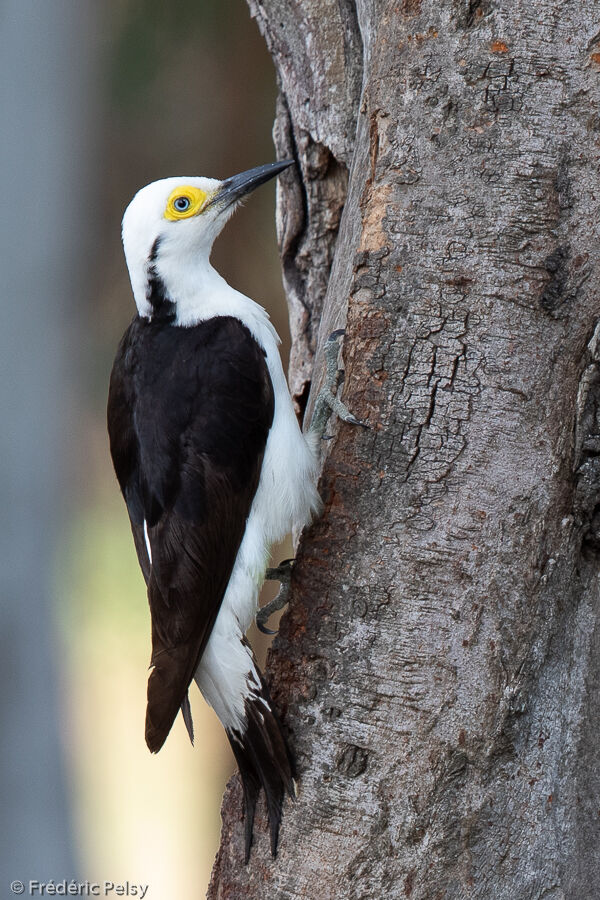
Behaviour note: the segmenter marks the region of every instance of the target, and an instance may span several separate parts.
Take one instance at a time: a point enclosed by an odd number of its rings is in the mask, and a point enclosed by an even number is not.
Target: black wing
[[[153,753],[160,749],[179,710],[211,632],[230,577],[260,475],[265,445],[273,416],[273,391],[263,351],[243,324],[233,317],[216,317],[189,329],[135,318],[120,344],[111,377],[108,407],[108,426],[113,462],[130,517],[137,553],[148,587],[152,624],[152,670],[148,684],[146,741]],[[145,526],[149,537],[151,560],[146,548]]]

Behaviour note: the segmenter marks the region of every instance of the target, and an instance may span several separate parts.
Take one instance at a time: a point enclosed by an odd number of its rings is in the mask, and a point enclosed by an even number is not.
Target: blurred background
[[[120,243],[120,221],[126,205],[139,187],[162,176],[200,174],[221,178],[274,159],[271,137],[276,82],[270,57],[243,0],[52,0],[4,0],[0,7],[1,213],[2,314],[0,333],[1,486],[0,723],[0,896],[8,896],[12,879],[116,881],[150,884],[149,900],[204,897],[219,838],[221,795],[234,766],[221,727],[196,690],[191,692],[197,744],[191,749],[179,717],[162,752],[151,757],[144,744],[145,693],[150,649],[149,618],[143,582],[135,557],[126,512],[111,468],[105,424],[107,383],[118,340],[135,312]],[[232,220],[214,248],[213,263],[232,284],[266,306],[282,336],[288,333],[274,229],[274,184],[259,190]],[[276,561],[290,552],[275,549]]]

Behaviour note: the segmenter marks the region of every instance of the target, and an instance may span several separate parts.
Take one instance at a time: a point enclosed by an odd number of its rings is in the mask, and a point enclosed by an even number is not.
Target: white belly
[[[262,585],[272,543],[281,540],[294,528],[303,526],[320,510],[321,502],[315,486],[317,457],[314,444],[302,434],[295,415],[276,345],[266,343],[265,349],[275,397],[274,419],[267,441],[259,483],[251,508],[244,534],[214,628],[195,675],[195,679],[203,695],[226,727],[240,727],[244,717],[244,701],[248,692],[247,675],[254,667],[251,654],[241,640],[256,615],[259,591]]]

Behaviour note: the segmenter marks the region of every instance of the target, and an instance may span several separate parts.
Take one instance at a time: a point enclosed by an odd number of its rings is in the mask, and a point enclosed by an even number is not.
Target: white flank
[[[278,337],[263,308],[232,289],[217,275],[218,281],[211,292],[210,315],[234,315],[244,323],[265,351],[275,397],[274,419],[268,438],[258,487],[247,522],[244,535],[216,623],[194,678],[206,700],[213,708],[226,728],[243,730],[245,698],[256,695],[256,687],[248,682],[248,674],[255,669],[250,652],[240,641],[256,615],[259,591],[264,579],[271,544],[284,538],[293,528],[303,526],[320,508],[321,502],[316,489],[316,453],[299,428],[278,351]],[[214,307],[219,300],[219,314]]]

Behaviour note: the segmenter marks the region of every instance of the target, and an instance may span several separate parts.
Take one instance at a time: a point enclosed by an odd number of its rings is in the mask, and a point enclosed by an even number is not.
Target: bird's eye
[[[173,203],[175,209],[179,212],[184,212],[189,209],[191,203],[189,198],[184,196],[180,196],[175,199]]]
[[[165,218],[171,221],[177,221],[191,218],[201,213],[207,201],[208,197],[207,193],[195,185],[178,184],[168,197],[164,214]]]

